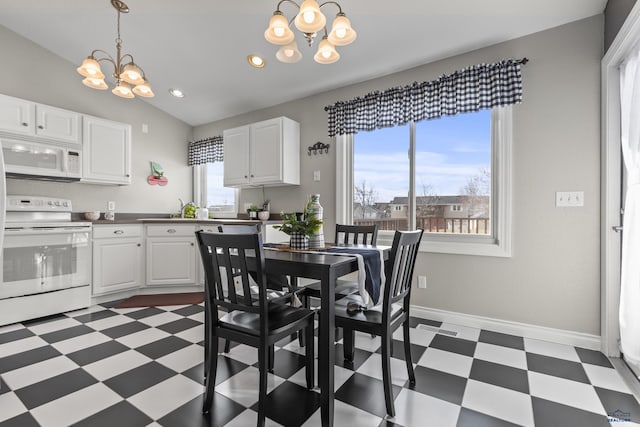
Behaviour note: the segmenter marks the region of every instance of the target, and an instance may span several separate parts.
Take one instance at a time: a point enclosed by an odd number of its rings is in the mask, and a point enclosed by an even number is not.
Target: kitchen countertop
[[[276,224],[280,222],[279,216],[264,221],[260,220],[250,220],[246,218],[225,218],[203,219],[177,218],[170,218],[167,214],[131,213],[116,213],[115,220],[107,220],[101,219],[94,221],[90,221],[94,225],[134,224],[161,224],[159,223],[199,224]],[[78,221],[87,222],[82,213],[72,213],[72,221]],[[103,218],[104,214],[100,216]]]

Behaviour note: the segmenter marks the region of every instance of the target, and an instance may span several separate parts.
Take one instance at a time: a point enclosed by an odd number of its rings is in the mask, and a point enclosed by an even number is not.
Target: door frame
[[[640,2],[637,2],[632,9],[614,40],[601,61],[601,223],[601,351],[609,357],[620,357],[619,339],[620,337],[619,322],[620,274],[621,244],[621,234],[612,228],[621,225],[620,213],[621,201],[621,178],[622,164],[620,126],[620,84],[619,65],[640,41]]]

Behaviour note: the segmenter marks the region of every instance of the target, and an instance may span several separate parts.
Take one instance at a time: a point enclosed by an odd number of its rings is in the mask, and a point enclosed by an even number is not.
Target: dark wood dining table
[[[321,315],[319,320],[318,351],[318,381],[321,394],[321,418],[323,426],[333,426],[334,412],[335,321],[334,317],[335,289],[336,280],[340,277],[358,270],[358,263],[357,258],[353,256],[279,250],[265,248],[265,269],[270,273],[287,275],[293,278],[301,277],[321,281]],[[377,248],[384,249],[384,260],[389,257],[390,247],[377,246]],[[363,248],[376,248],[375,246],[363,245],[355,245],[352,247]]]

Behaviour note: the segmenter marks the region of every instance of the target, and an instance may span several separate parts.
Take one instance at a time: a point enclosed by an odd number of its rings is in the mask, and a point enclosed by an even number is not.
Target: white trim
[[[353,224],[353,205],[346,201],[353,201],[353,193],[354,189],[353,178],[353,135],[339,135],[335,137],[336,165],[336,224]]]
[[[527,338],[542,340],[560,344],[595,350],[599,350],[601,341],[599,336],[571,331],[491,318],[411,305],[410,312],[412,316],[442,322],[507,334],[520,336]]]
[[[601,352],[610,357],[620,357],[618,343],[620,335],[619,329],[620,255],[621,235],[613,231],[612,227],[620,225],[621,187],[621,160],[620,127],[619,65],[640,40],[640,3],[636,3],[601,62],[601,109],[602,113],[601,122],[601,253],[601,329],[602,339]]]

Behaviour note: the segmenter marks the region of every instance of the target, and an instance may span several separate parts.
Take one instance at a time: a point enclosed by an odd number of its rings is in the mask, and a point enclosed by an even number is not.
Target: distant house
[[[420,196],[416,197],[416,208],[418,217],[453,218],[485,218],[490,216],[490,197],[486,195],[456,195],[452,196]],[[408,197],[395,197],[388,205],[389,218],[406,218],[408,215]]]
[[[354,203],[353,214],[354,219],[378,219],[386,217],[384,209],[380,209],[377,203],[373,206],[368,205],[363,207],[361,203]]]

